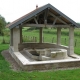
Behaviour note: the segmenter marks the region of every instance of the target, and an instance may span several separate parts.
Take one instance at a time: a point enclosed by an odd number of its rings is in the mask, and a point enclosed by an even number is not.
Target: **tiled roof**
[[[25,21],[29,19],[42,11],[48,8],[49,8],[53,11],[50,12],[54,13],[55,12],[61,16],[62,16],[62,19],[67,22],[72,24],[76,27],[80,27],[80,25],[79,25],[74,21],[61,12],[50,4],[46,4],[48,5],[45,5],[36,9],[25,15],[14,21],[6,26],[7,27],[11,28],[10,29],[15,27],[21,24]]]

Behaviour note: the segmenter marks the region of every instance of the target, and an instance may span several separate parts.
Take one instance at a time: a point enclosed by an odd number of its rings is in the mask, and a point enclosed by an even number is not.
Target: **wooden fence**
[[[39,42],[39,37],[33,36],[23,36],[22,39],[23,42]],[[56,43],[57,41],[56,37],[50,37],[52,38],[44,37],[43,38],[43,42]],[[64,45],[68,46],[69,42],[69,38],[67,38],[63,37],[65,38],[61,38],[61,44]],[[4,38],[0,38],[0,43],[6,44],[4,43],[10,43],[10,40],[6,39],[8,38],[2,37]],[[74,39],[74,47],[80,47],[80,40],[78,39]]]
[[[39,42],[39,38],[34,36],[23,36],[23,41],[26,42]],[[56,43],[57,41],[56,37],[53,37],[49,39],[47,37],[43,37],[43,42],[45,42]],[[67,45],[68,47],[69,42],[69,38],[61,38],[61,44],[63,45]],[[74,45],[75,47],[80,46],[80,41],[78,39],[74,39]]]

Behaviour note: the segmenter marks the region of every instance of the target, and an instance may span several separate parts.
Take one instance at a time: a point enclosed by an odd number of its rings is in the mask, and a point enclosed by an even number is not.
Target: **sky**
[[[0,0],[0,15],[4,17],[7,22],[11,22],[17,19],[26,14],[30,12],[36,8],[36,5],[38,5],[38,7],[45,5],[49,3],[59,10],[70,18],[76,22],[79,22],[80,24],[80,0]]]

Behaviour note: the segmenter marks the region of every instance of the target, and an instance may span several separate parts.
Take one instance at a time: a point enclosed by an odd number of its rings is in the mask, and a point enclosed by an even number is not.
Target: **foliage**
[[[9,22],[6,23],[7,25],[11,23]]]
[[[4,37],[3,38],[2,44],[5,44],[6,43]]]
[[[3,29],[5,28],[6,24],[5,18],[0,15],[0,35],[3,35]]]
[[[31,27],[27,29],[27,31],[31,31],[39,29],[38,27]]]
[[[39,30],[41,28],[37,27],[30,27],[26,30],[28,31]],[[48,27],[44,27],[44,29],[48,29]]]

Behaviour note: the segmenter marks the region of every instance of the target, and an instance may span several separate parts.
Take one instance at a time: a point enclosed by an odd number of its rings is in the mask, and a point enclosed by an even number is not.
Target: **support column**
[[[18,45],[20,42],[20,29],[18,28],[14,28],[13,31],[13,43],[14,51],[17,52],[18,50]]]
[[[22,44],[22,27],[20,27],[20,44]]]
[[[42,32],[43,29],[44,28],[40,27],[40,31],[39,35],[40,33],[39,43],[42,43],[43,41],[43,30]]]
[[[69,50],[68,55],[70,55],[74,54],[74,27],[70,27],[69,30]]]
[[[10,32],[10,46],[13,46],[13,29],[11,29]]]
[[[60,45],[61,43],[61,28],[58,27],[57,30],[57,45]]]

